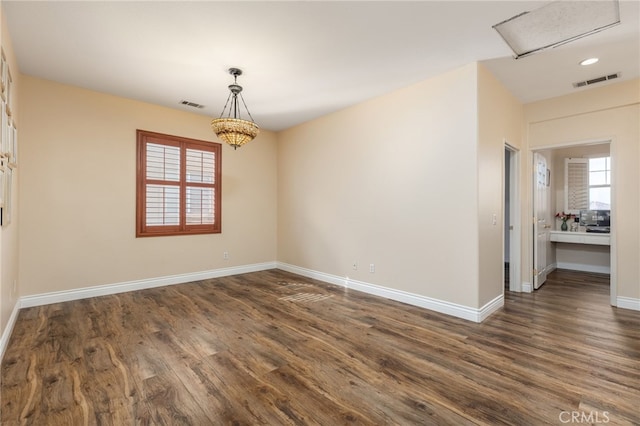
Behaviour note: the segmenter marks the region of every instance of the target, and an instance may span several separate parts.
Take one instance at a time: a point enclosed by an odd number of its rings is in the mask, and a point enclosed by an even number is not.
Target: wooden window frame
[[[199,140],[141,130],[136,131],[137,146],[136,224],[136,237],[210,234],[221,233],[222,224],[221,217],[221,144],[213,142]],[[179,188],[180,193],[179,212],[179,225],[146,225],[146,184],[160,184],[166,181],[147,179],[146,154],[146,147],[147,143],[176,147],[180,147],[180,177],[176,184]],[[213,188],[214,200],[214,224],[187,224],[186,213],[186,186]],[[186,175],[186,149],[210,152],[214,153],[214,183],[187,182]]]

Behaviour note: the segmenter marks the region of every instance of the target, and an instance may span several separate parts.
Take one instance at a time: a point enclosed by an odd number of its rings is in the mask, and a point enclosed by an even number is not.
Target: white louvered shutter
[[[580,210],[585,210],[589,208],[589,174],[588,159],[580,158],[565,158],[565,212],[578,214]]]
[[[146,176],[147,180],[146,189],[146,226],[178,226],[180,221],[180,148],[175,146],[169,146],[151,143],[146,144]]]

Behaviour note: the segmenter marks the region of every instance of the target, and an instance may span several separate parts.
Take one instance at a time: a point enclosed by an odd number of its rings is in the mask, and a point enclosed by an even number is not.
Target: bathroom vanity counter
[[[581,232],[559,231],[550,231],[550,241],[555,242],[570,243],[579,244],[602,245],[610,246],[610,234],[606,233],[593,233]]]

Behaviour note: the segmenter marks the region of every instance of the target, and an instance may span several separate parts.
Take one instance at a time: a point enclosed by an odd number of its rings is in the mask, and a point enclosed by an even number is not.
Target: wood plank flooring
[[[1,368],[1,419],[3,425],[376,425],[567,424],[572,417],[584,423],[640,424],[640,312],[609,307],[609,276],[561,271],[552,273],[543,288],[531,294],[506,293],[506,306],[480,325],[276,270],[272,270],[204,281],[24,309],[20,313]]]

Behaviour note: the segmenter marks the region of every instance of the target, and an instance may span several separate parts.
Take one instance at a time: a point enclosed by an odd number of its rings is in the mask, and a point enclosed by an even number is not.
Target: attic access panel
[[[545,49],[558,46],[606,29],[620,23],[619,5],[618,0],[588,1],[559,0],[548,4],[532,11],[520,14],[493,26],[515,54],[517,59]]]

